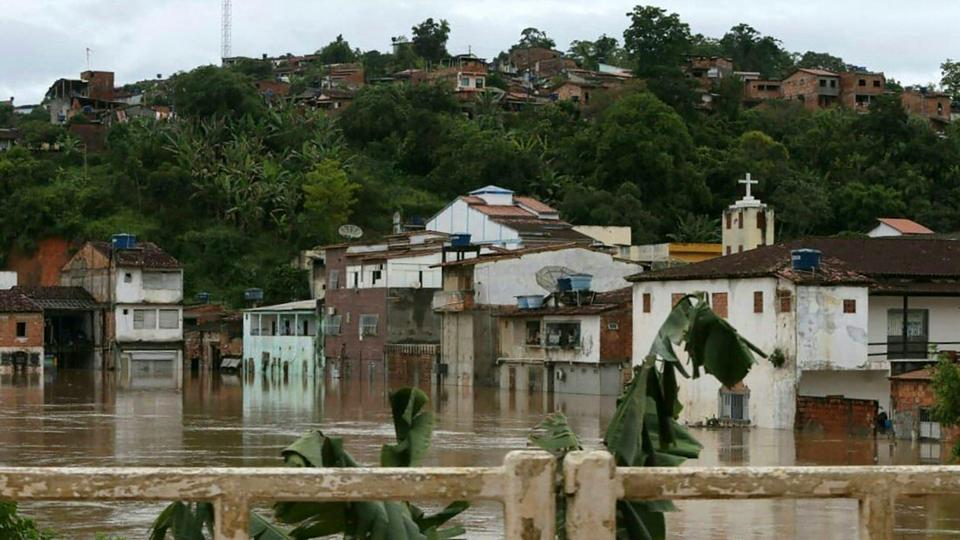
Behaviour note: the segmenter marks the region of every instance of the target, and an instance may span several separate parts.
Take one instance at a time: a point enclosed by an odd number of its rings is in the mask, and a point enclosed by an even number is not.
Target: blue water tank
[[[583,291],[591,289],[593,275],[589,274],[580,274],[573,274],[569,276],[571,289],[577,291]]]
[[[245,290],[244,296],[245,300],[250,301],[259,301],[263,299],[263,290],[259,288],[250,288]]]
[[[118,233],[111,236],[111,244],[113,249],[132,249],[136,247],[137,242],[136,235],[127,233]]]
[[[451,245],[454,247],[465,247],[470,245],[471,241],[471,234],[467,233],[455,233],[450,236]]]
[[[540,309],[543,305],[543,297],[539,295],[524,295],[520,296],[517,296],[517,307],[520,309]]]
[[[821,251],[814,249],[799,249],[791,251],[792,268],[797,271],[814,271],[819,267],[821,258]]]
[[[208,292],[200,292],[195,295],[195,299],[198,303],[203,304],[208,304],[211,298],[211,294]]]

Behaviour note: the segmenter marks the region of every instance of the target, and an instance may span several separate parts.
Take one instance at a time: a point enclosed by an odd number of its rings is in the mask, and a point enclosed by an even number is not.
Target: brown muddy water
[[[362,462],[376,464],[380,445],[393,439],[384,383],[365,381],[294,382],[286,385],[254,380],[245,387],[238,376],[187,374],[180,390],[167,379],[141,380],[132,386],[119,383],[110,375],[84,371],[52,371],[42,377],[0,377],[0,466],[259,466],[280,464],[279,451],[302,433],[316,429],[344,438],[347,449]],[[432,453],[426,465],[453,466],[490,466],[500,464],[507,451],[524,448],[529,430],[549,411],[563,410],[588,447],[596,447],[615,406],[614,399],[591,396],[545,396],[485,389],[469,390],[447,388],[431,391],[437,420]],[[883,438],[833,438],[775,430],[741,429],[733,430],[693,430],[705,447],[699,460],[688,461],[686,465],[846,465],[938,463],[945,449]],[[690,501],[668,516],[669,537],[689,539],[760,538],[847,539],[857,537],[857,503],[852,500]],[[22,510],[44,526],[58,530],[63,538],[90,539],[99,531],[131,539],[143,538],[162,504],[73,503],[25,503]],[[896,522],[897,538],[960,538],[960,497],[924,497],[898,500]],[[497,504],[479,504],[461,519],[469,538],[500,538],[502,513]]]

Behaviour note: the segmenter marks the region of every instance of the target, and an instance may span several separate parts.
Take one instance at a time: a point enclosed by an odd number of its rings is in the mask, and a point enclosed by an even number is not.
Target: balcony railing
[[[387,468],[321,469],[303,468],[0,468],[0,498],[24,502],[43,500],[76,501],[102,500],[141,501],[204,500],[215,504],[215,540],[237,540],[248,538],[250,504],[277,501],[438,500],[491,500],[504,505],[504,537],[511,540],[553,540],[555,536],[555,459],[544,452],[519,451],[509,453],[501,467],[391,469]],[[566,526],[569,540],[614,540],[617,499],[642,500],[851,498],[859,500],[860,539],[873,540],[893,538],[894,500],[899,496],[960,494],[960,466],[938,466],[635,468],[617,468],[609,452],[577,452],[569,454],[563,464],[562,490],[567,499]]]
[[[441,290],[434,293],[432,304],[433,311],[444,312],[458,312],[468,310],[474,308],[474,291],[470,290],[446,291]]]
[[[892,361],[907,360],[935,360],[940,352],[955,354],[960,350],[960,341],[947,341],[937,342],[922,340],[910,340],[906,342],[899,340],[890,340],[883,342],[874,342],[868,343],[868,356],[872,359],[883,359]]]

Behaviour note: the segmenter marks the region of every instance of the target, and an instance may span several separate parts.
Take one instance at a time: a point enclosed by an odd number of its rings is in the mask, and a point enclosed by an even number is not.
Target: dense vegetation
[[[877,215],[907,216],[941,232],[960,230],[960,127],[953,125],[943,137],[921,119],[907,117],[895,95],[877,101],[868,115],[836,109],[813,113],[782,102],[751,110],[741,109],[739,85],[732,81],[719,88],[716,109],[711,114],[694,108],[699,98],[679,67],[684,53],[730,55],[740,68],[777,76],[796,65],[835,67],[844,61],[823,53],[788,54],[777,40],[741,24],[717,40],[694,34],[677,16],[652,7],[638,7],[629,14],[622,44],[609,36],[573,42],[570,54],[588,66],[605,60],[632,67],[642,79],[582,110],[563,103],[507,114],[490,100],[479,99],[473,118],[466,118],[448,88],[366,85],[346,111],[335,119],[260,98],[251,82],[270,73],[270,65],[252,60],[227,69],[207,65],[148,86],[148,103],[173,103],[180,118],[170,122],[134,121],[111,128],[104,153],[89,153],[60,128],[47,124],[45,111],[19,118],[0,110],[0,124],[17,124],[27,144],[0,157],[0,246],[31,248],[42,237],[55,234],[79,241],[127,231],[161,244],[186,264],[188,294],[209,290],[215,299],[239,304],[244,287],[263,287],[270,302],[305,296],[305,279],[288,264],[300,249],[338,240],[336,226],[354,221],[372,235],[388,232],[392,213],[428,217],[451,198],[482,185],[494,183],[557,204],[567,219],[579,223],[631,225],[636,243],[664,240],[704,240],[716,233],[715,217],[738,195],[736,180],[748,171],[761,181],[756,192],[777,209],[779,238],[866,230]],[[395,54],[354,50],[341,36],[318,52],[327,60],[364,62],[369,78],[400,67],[444,61],[450,23],[430,19],[414,27],[412,41],[395,37]],[[553,43],[543,31],[528,27],[516,46]],[[957,92],[960,65],[945,61],[945,89]],[[61,141],[60,152],[39,152],[40,144]]]

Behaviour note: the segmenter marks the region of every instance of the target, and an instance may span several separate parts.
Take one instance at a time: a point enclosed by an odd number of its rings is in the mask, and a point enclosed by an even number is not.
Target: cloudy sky
[[[115,71],[118,85],[220,61],[220,0],[0,0],[0,100],[14,95],[18,104],[37,103],[53,80],[60,77],[76,77],[86,66],[85,49],[91,49],[91,68]],[[520,30],[531,25],[546,31],[563,50],[574,39],[593,39],[603,33],[620,38],[628,20],[625,15],[637,1],[591,0],[233,0],[233,54],[253,56],[312,52],[342,33],[355,48],[388,50],[391,36],[410,35],[410,26],[428,17],[448,19],[452,27],[448,49],[455,53],[470,49],[479,56],[492,57],[517,40]],[[960,0],[921,0],[914,3],[889,0],[853,1],[843,0],[663,0],[653,3],[681,15],[694,32],[718,37],[735,24],[746,21],[761,32],[781,39],[787,50],[831,52],[852,63],[881,71],[905,83],[927,83],[939,80],[939,64],[946,58],[960,58]]]

